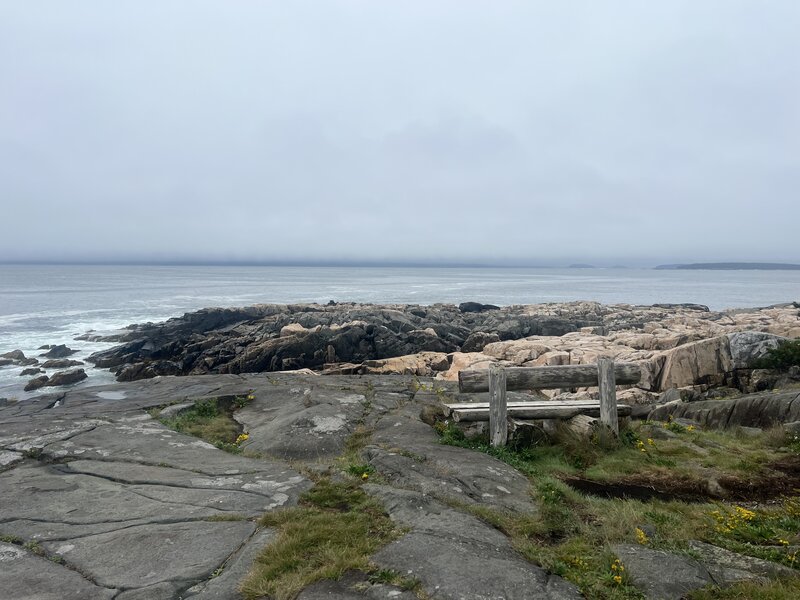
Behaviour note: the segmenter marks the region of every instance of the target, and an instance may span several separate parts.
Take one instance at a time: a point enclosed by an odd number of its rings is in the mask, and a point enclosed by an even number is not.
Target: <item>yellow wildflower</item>
[[[361,477],[363,481],[364,480],[366,480],[370,477],[369,476],[367,472],[364,472]]]
[[[235,443],[238,445],[249,439],[249,434],[245,432],[245,433],[240,434],[237,438]]]
[[[646,545],[649,541],[647,534],[640,528],[638,526],[635,530],[636,539],[639,544]]]
[[[614,582],[619,585],[622,583],[622,577],[619,575],[615,575],[613,578]]]
[[[686,425],[686,430],[690,432],[691,432],[695,430],[695,426],[693,425],[688,425],[687,427]]]
[[[655,445],[654,440],[650,438],[648,438],[647,441],[648,445],[653,446]]]

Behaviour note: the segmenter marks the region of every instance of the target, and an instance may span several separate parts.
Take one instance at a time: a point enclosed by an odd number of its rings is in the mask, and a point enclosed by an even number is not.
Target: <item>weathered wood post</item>
[[[490,442],[492,446],[505,446],[507,442],[508,429],[507,418],[506,383],[506,374],[504,369],[496,365],[491,365],[489,369],[489,402],[490,406],[489,417]]]
[[[602,441],[608,443],[618,436],[619,432],[617,402],[616,395],[616,384],[615,369],[613,360],[608,358],[599,358],[597,364],[600,401],[600,419],[602,426]]]

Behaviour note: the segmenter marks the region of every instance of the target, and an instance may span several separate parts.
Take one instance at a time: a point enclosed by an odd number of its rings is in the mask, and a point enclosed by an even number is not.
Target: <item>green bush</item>
[[[754,361],[752,368],[787,370],[793,366],[800,366],[800,339],[781,343],[778,347],[769,350],[765,356]]]

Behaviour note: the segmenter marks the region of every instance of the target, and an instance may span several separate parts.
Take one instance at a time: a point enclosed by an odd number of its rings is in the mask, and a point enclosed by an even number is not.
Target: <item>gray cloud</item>
[[[800,260],[795,231],[800,215],[800,59],[800,4],[793,1],[551,2],[370,2],[363,0],[316,2],[100,2],[9,2],[0,4],[0,260],[51,259],[376,260],[500,261],[543,263],[570,261],[647,263],[683,260]]]

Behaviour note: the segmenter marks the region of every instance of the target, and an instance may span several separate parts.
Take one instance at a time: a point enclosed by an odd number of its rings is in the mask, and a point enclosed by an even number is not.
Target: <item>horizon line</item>
[[[371,261],[342,259],[338,260],[244,260],[180,259],[149,260],[143,259],[116,259],[110,260],[88,259],[83,260],[25,259],[20,260],[0,260],[0,265],[39,266],[161,266],[212,267],[216,266],[245,267],[309,267],[394,268],[510,268],[569,269],[655,269],[661,267],[732,264],[743,265],[778,265],[797,266],[796,263],[781,261],[730,261],[665,263],[631,266],[614,260],[612,264],[592,264],[581,262],[570,262],[566,264],[518,262],[512,261],[431,261],[381,260]]]

